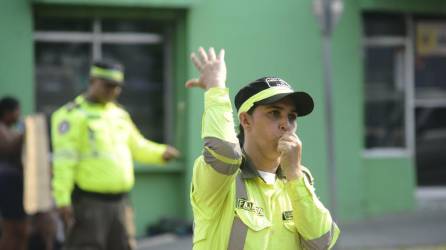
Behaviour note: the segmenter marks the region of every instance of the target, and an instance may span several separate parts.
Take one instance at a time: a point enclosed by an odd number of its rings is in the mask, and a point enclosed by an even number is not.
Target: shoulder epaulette
[[[307,179],[309,181],[310,185],[314,185],[314,179],[310,172],[307,168],[303,167],[302,170],[302,171]]]
[[[115,107],[121,111],[122,115],[126,116],[130,116],[129,115],[128,111],[122,104],[116,102],[112,103],[116,106]]]
[[[65,105],[65,107],[68,112],[72,112],[71,111],[80,107],[80,104],[74,101],[70,102]]]
[[[121,109],[126,112],[128,112],[126,108],[124,108],[126,107],[121,104],[116,102],[112,103],[115,105],[116,105],[117,108]]]

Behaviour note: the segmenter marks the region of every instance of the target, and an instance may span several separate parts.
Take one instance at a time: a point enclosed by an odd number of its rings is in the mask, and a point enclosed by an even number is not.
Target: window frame
[[[80,32],[78,31],[51,31],[33,30],[33,45],[37,42],[52,43],[89,43],[92,47],[92,57],[93,61],[102,59],[102,44],[124,44],[128,45],[137,44],[151,45],[156,44],[163,44],[163,83],[164,87],[163,96],[164,127],[163,136],[163,142],[172,144],[175,137],[176,130],[174,124],[174,107],[173,102],[175,99],[174,95],[173,76],[173,66],[172,55],[173,45],[172,41],[173,37],[173,26],[169,22],[164,29],[164,33],[161,35],[153,33],[133,32],[102,32],[102,21],[105,17],[94,17],[92,20],[92,30]],[[150,19],[138,19],[150,22]],[[122,17],[123,20],[133,20],[123,17]],[[52,16],[59,19],[62,16]],[[71,16],[68,18],[76,18]],[[122,18],[117,16],[116,18]]]
[[[414,32],[413,16],[409,14],[400,14],[404,15],[406,32],[406,36],[391,36],[387,35],[379,36],[373,36],[367,37],[365,33],[363,37],[362,47],[363,51],[363,58],[365,58],[366,49],[373,47],[389,47],[400,46],[404,48],[404,56],[403,76],[406,83],[404,86],[404,117],[405,130],[404,128],[405,145],[401,147],[384,147],[366,148],[364,142],[363,147],[363,156],[367,158],[383,158],[381,157],[392,158],[409,157],[414,155],[414,144],[415,140],[414,127],[415,122],[414,113],[414,104],[415,100],[414,93],[414,44],[415,35]],[[363,122],[363,128],[366,129],[367,125],[364,117]],[[365,77],[362,85],[365,87]],[[365,95],[363,105],[366,105]],[[363,22],[366,20],[363,17]],[[364,139],[365,134],[363,134]]]

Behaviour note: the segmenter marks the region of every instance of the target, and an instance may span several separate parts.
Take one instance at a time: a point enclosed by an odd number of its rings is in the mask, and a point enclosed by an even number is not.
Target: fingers
[[[188,80],[185,84],[186,89],[187,88],[191,88],[195,87],[204,88],[204,85],[197,79],[192,79]]]
[[[219,53],[218,58],[219,61],[223,61],[224,59],[225,54],[225,50],[223,49],[221,49]]]
[[[278,151],[282,152],[283,153],[290,151],[292,148],[296,146],[296,143],[295,142],[282,140],[283,141],[279,141],[278,146]]]
[[[181,153],[175,148],[171,146],[168,147],[169,153],[173,158],[177,158],[179,157]]]
[[[204,47],[200,47],[199,49],[199,53],[201,58],[204,63],[207,63],[209,61],[208,56],[206,52],[203,48]]]
[[[67,206],[65,206],[58,208],[58,210],[59,214],[64,224],[64,228],[67,233],[67,230],[71,227],[74,222],[74,220],[73,213],[71,207]]]
[[[194,65],[200,73],[199,80],[195,79],[189,80],[185,85],[187,88],[198,87],[202,88],[206,90],[213,87],[225,87],[226,75],[226,66],[224,60],[224,49],[220,50],[217,58],[217,56],[214,48],[210,47],[207,52],[201,46],[198,50],[198,53],[191,53],[191,59]]]
[[[191,59],[197,70],[201,72],[203,68],[203,66],[201,62],[198,57],[197,57],[195,53],[192,53],[191,55]]]
[[[292,133],[287,133],[283,135],[279,140],[280,141],[285,141],[297,143],[300,143],[300,140],[296,134]]]
[[[210,47],[209,50],[209,60],[212,61],[216,61],[217,57],[216,59],[216,55],[215,51],[213,47]]]
[[[293,148],[301,148],[301,142],[297,135],[294,133],[286,133],[279,139],[278,144],[278,151],[282,152],[283,153],[290,151]]]
[[[194,53],[191,54],[191,58],[196,68],[200,71],[202,70],[205,64],[219,60],[220,61],[224,60],[225,53],[224,49],[219,50],[218,58],[215,52],[215,49],[212,47],[209,48],[208,53],[202,48],[204,47],[200,47],[198,51],[200,56],[200,58]]]

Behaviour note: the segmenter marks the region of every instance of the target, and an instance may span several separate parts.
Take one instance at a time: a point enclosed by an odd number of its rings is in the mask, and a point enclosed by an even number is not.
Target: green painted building
[[[313,14],[311,1],[279,1],[151,0],[3,0],[0,9],[0,95],[15,95],[21,100],[24,113],[41,112],[48,114],[82,92],[88,84],[88,66],[94,59],[109,58],[125,63],[127,85],[120,100],[129,111],[144,135],[157,141],[170,143],[182,150],[182,159],[166,167],[136,166],[136,185],[131,195],[135,209],[138,234],[142,236],[147,225],[165,217],[192,218],[188,197],[193,161],[201,152],[200,128],[203,97],[202,91],[184,89],[184,81],[198,75],[189,60],[189,53],[200,46],[225,48],[228,71],[228,84],[233,98],[237,89],[250,81],[266,75],[280,76],[299,89],[311,93],[317,106],[312,115],[298,121],[298,133],[304,143],[303,162],[314,173],[318,195],[329,206],[330,194],[336,194],[337,206],[336,220],[347,222],[371,216],[410,210],[415,207],[415,191],[418,186],[446,185],[445,159],[439,151],[446,145],[446,93],[446,77],[442,70],[446,65],[446,0],[345,0],[343,13],[333,36],[334,120],[335,126],[336,190],[330,190],[327,159],[323,85],[323,64],[321,36],[317,21]]]

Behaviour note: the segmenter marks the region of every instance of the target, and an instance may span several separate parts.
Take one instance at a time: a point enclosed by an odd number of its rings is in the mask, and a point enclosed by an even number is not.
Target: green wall
[[[365,201],[366,212],[368,216],[374,216],[387,213],[406,211],[415,207],[415,202],[414,198],[415,176],[413,162],[406,157],[395,157],[393,158],[383,158],[379,159],[373,158],[368,158],[364,159],[365,177],[365,189],[367,198]]]
[[[1,4],[0,13],[0,96],[7,95],[11,95],[17,97],[21,103],[23,113],[28,114],[33,110],[34,106],[33,64],[34,60],[33,55],[32,30],[32,16],[31,7],[27,1],[21,0],[3,0]]]
[[[162,218],[184,218],[184,204],[187,202],[180,193],[184,190],[183,179],[183,175],[182,171],[177,171],[174,166],[167,166],[164,170],[160,169],[151,169],[147,168],[138,170],[136,177],[135,186],[130,195],[134,211],[134,220],[138,236],[144,235],[148,225],[155,223]]]

